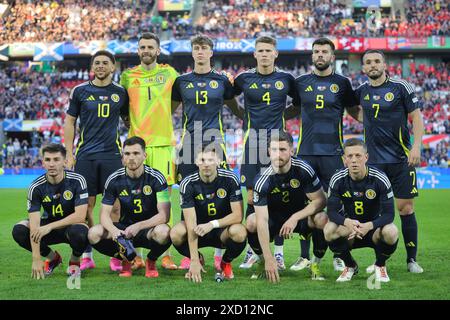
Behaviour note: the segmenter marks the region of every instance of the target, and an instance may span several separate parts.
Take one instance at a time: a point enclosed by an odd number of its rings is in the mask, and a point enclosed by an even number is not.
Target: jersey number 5
[[[322,95],[316,95],[316,109],[323,109],[324,105],[324,96]]]

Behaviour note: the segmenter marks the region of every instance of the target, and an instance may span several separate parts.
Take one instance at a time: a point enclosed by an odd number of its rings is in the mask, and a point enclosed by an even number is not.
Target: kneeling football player
[[[64,243],[68,243],[72,249],[72,254],[69,263],[69,272],[73,272],[77,269],[70,268],[73,265],[80,267],[80,257],[88,245],[88,226],[84,223],[87,215],[88,197],[86,180],[79,174],[64,169],[66,158],[66,149],[60,144],[50,144],[42,148],[43,163],[46,173],[33,181],[28,190],[28,207],[29,219],[21,221],[14,226],[12,233],[14,239],[19,245],[32,253],[32,278],[41,279],[51,274],[56,267],[62,263],[62,259],[59,253],[51,249],[49,245]],[[44,211],[41,218],[40,211],[42,205]],[[48,260],[42,261],[41,256],[45,256]]]
[[[352,257],[349,250],[364,247],[370,247],[375,249],[376,255],[375,267],[368,267],[368,272],[374,269],[377,282],[390,282],[385,265],[386,261],[396,249],[398,241],[398,228],[393,224],[394,216],[394,199],[390,181],[383,172],[373,167],[366,165],[369,156],[364,142],[358,139],[348,139],[344,145],[344,161],[347,168],[339,171],[331,177],[328,198],[328,209],[329,221],[324,229],[325,239],[330,243],[330,249],[342,259],[346,266],[344,270],[336,281],[341,282],[350,281],[358,271],[358,265]]]
[[[167,182],[163,175],[157,170],[143,164],[146,157],[144,140],[139,137],[133,137],[126,140],[123,145],[123,157],[124,167],[111,174],[105,184],[105,190],[100,215],[100,224],[93,227],[89,230],[89,241],[96,250],[108,256],[122,259],[122,270],[119,275],[123,277],[132,277],[132,261],[127,260],[133,256],[129,251],[136,247],[151,249],[147,256],[145,277],[154,278],[159,276],[156,266],[156,261],[171,245],[169,234],[171,229],[167,224],[170,212],[170,206]],[[111,216],[113,205],[117,198],[120,203],[120,218],[118,223],[112,223]]]
[[[228,280],[234,278],[231,262],[242,253],[246,244],[246,228],[241,224],[243,217],[243,210],[242,197],[239,180],[231,170],[219,169],[219,158],[217,152],[221,150],[220,147],[205,143],[197,154],[196,161],[199,171],[183,179],[180,185],[180,204],[183,211],[182,221],[173,227],[171,231],[172,242],[179,253],[191,259],[190,267],[185,277],[195,282],[201,282],[204,260],[198,249],[203,247],[226,248],[221,263],[222,276]]]
[[[277,283],[280,279],[276,259],[270,250],[270,243],[277,235],[287,239],[292,237],[293,233],[304,235],[311,234],[314,228],[322,229],[327,221],[326,213],[321,212],[326,204],[326,197],[319,179],[312,167],[304,161],[294,158],[293,139],[288,133],[280,130],[277,134],[273,134],[270,139],[269,151],[271,166],[255,177],[253,200],[255,212],[247,217],[247,226],[249,243],[254,252],[259,255],[260,261],[256,272],[252,275],[252,279],[257,279],[266,276],[270,282]],[[317,263],[311,265],[312,280],[324,280]]]

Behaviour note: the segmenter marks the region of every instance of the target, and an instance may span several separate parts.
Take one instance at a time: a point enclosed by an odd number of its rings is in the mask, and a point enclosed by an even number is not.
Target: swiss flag
[[[367,46],[365,43],[365,39],[361,37],[360,38],[348,37],[343,37],[338,39],[338,50],[343,50],[353,52],[363,52]]]

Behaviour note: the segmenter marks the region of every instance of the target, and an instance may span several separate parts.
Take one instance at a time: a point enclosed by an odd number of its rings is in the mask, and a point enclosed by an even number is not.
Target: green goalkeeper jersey
[[[171,96],[172,86],[178,74],[173,67],[165,64],[158,64],[151,70],[147,71],[140,65],[122,72],[120,84],[127,89],[130,101],[130,126],[129,137],[138,136],[144,139],[147,147],[154,146],[165,146],[174,145],[173,128],[171,110]]]

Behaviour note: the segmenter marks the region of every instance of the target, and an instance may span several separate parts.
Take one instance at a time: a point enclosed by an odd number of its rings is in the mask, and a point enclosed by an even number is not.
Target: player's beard
[[[95,79],[96,78],[101,81],[105,80],[106,79],[111,75],[109,74],[104,73],[106,74],[102,77],[98,76],[100,75],[95,75]]]
[[[379,79],[382,75],[383,75],[384,71],[374,70],[370,70],[368,74],[367,75],[370,79],[375,80]],[[375,73],[370,73],[373,71],[378,71]]]
[[[149,65],[153,64],[156,60],[157,56],[156,55],[152,55],[148,54],[149,55],[142,55],[141,58],[141,62],[144,64]]]
[[[322,71],[326,70],[331,64],[331,62],[322,60],[320,61],[324,64],[321,65],[317,64],[317,60],[315,63],[314,61],[314,66],[317,70]]]

